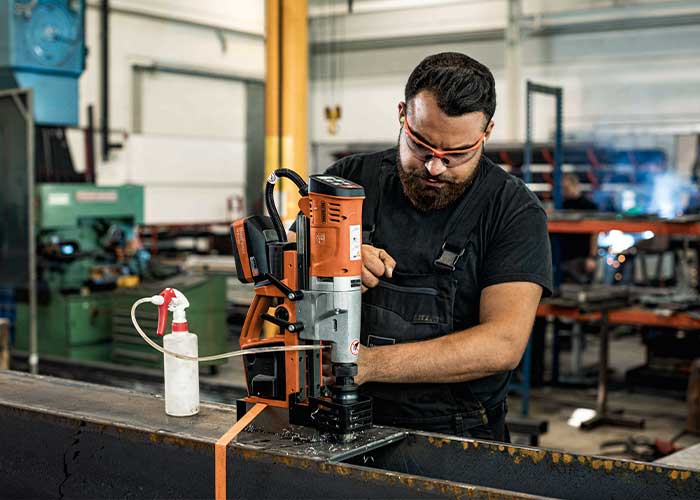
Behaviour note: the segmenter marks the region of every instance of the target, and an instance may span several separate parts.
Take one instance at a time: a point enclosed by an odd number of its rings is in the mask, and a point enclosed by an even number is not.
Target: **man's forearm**
[[[522,334],[509,335],[503,331],[510,326],[496,322],[479,325],[469,329],[431,340],[363,349],[361,353],[361,362],[362,374],[360,382],[415,383],[433,383],[469,381],[512,369],[518,364],[527,340],[527,334],[523,343]]]

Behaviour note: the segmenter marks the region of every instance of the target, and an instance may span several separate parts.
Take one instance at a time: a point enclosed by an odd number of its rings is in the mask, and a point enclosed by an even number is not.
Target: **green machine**
[[[11,289],[17,303],[14,348],[29,351],[30,324],[29,301],[37,298],[36,330],[39,353],[82,360],[137,362],[136,357],[112,356],[113,299],[119,292],[144,280],[163,277],[161,273],[152,272],[149,253],[140,247],[134,226],[144,223],[144,195],[142,186],[98,187],[94,185],[94,149],[91,111],[88,111],[88,131],[84,174],[76,172],[65,129],[79,123],[78,81],[85,67],[85,0],[0,0],[0,179],[0,286]],[[226,329],[209,327],[207,322],[197,331],[201,344],[211,335],[226,341]],[[205,279],[204,288],[217,289],[216,279]],[[192,309],[206,311],[206,306],[191,301]],[[226,297],[222,290],[218,302],[224,309]],[[34,240],[36,244],[37,266],[33,262]],[[106,131],[102,138],[108,142]]]
[[[37,189],[37,216],[36,231],[39,268],[38,349],[40,354],[92,361],[109,361],[153,367],[162,366],[162,356],[144,343],[131,324],[130,309],[134,301],[142,297],[157,294],[167,287],[177,288],[187,296],[191,304],[187,314],[191,330],[198,335],[200,355],[223,353],[227,350],[226,293],[225,275],[178,275],[166,280],[154,279],[149,253],[142,248],[135,233],[135,226],[143,223],[144,199],[142,186],[97,187],[91,184],[38,184]],[[28,351],[28,305],[19,300],[17,306],[15,348]],[[139,323],[155,338],[156,309],[142,307],[139,311]],[[221,361],[208,364],[213,372]]]
[[[104,361],[110,359],[111,347],[112,296],[115,289],[130,279],[137,282],[149,258],[149,254],[133,243],[138,240],[134,237],[135,225],[143,223],[144,204],[143,186],[98,187],[91,184],[39,184],[36,188],[36,229],[39,285],[38,322],[38,353],[84,360]],[[28,305],[18,294],[15,347],[24,350],[29,348],[29,320]]]

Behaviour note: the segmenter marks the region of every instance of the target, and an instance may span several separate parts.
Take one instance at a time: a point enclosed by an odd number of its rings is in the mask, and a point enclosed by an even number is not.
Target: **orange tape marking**
[[[226,480],[227,476],[226,471],[226,452],[228,444],[264,410],[268,406],[263,403],[257,403],[223,435],[219,438],[215,444],[215,500],[226,500]]]

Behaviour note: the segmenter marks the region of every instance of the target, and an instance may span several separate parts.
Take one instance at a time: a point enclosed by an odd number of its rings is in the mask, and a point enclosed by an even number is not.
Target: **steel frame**
[[[353,448],[306,436],[291,429],[273,434],[257,427],[258,420],[227,447],[227,492],[231,498],[575,498],[700,498],[700,472],[646,463],[591,456],[387,428],[376,428]],[[116,498],[204,498],[214,495],[214,444],[235,421],[233,406],[202,403],[199,415],[182,419],[165,416],[162,398],[130,391],[15,372],[0,373],[0,489],[7,497]]]

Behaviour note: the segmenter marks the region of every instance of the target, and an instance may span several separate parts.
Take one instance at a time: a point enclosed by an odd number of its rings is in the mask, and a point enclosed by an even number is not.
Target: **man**
[[[582,194],[578,176],[572,173],[565,173],[562,178],[562,191],[564,199],[563,204],[563,209],[569,210],[592,211],[597,211],[597,205]]]
[[[579,234],[559,235],[560,254],[565,281],[582,284],[590,282],[592,275],[596,268],[598,233],[593,234]],[[596,211],[598,206],[582,194],[578,178],[575,174],[567,173],[562,177],[563,209],[581,211]]]
[[[373,397],[374,423],[459,435],[507,441],[505,422],[507,388],[510,374],[522,357],[542,292],[551,293],[551,259],[545,214],[535,196],[522,183],[483,157],[483,146],[494,128],[495,82],[487,67],[461,53],[441,53],[424,59],[411,74],[405,87],[405,101],[398,104],[399,139],[396,148],[373,154],[351,156],[335,163],[326,171],[364,185],[366,196],[363,208],[363,268],[362,347],[359,354],[357,382],[362,392]]]

